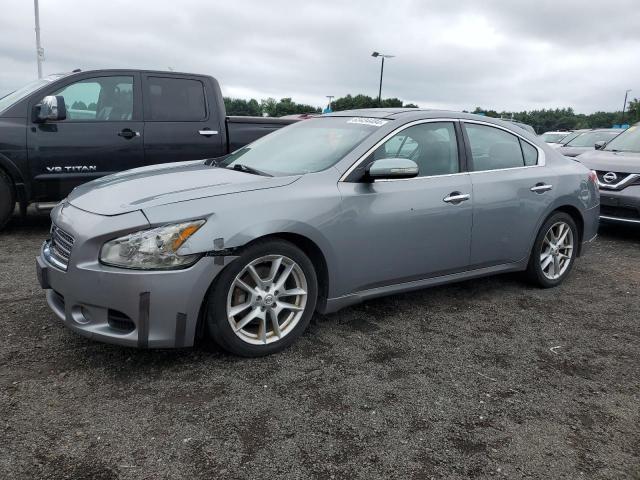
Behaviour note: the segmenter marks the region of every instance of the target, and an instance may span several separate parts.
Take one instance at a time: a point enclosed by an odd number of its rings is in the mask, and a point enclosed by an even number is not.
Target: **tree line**
[[[584,128],[609,128],[614,125],[623,123],[622,111],[606,112],[597,112],[589,114],[578,114],[571,108],[546,109],[516,112],[499,111],[477,107],[470,113],[479,113],[490,117],[514,119],[532,126],[539,133],[555,130],[568,130]],[[258,101],[254,99],[249,100],[225,97],[224,101],[228,115],[253,116],[263,116],[278,117],[297,114],[314,114],[321,113],[323,109],[319,107],[295,102],[290,98],[283,98],[279,100],[269,98]],[[354,109],[382,107],[399,107],[418,108],[416,104],[406,103],[397,98],[386,98],[379,102],[376,98],[361,94],[355,95],[348,95],[333,100],[330,105],[333,111],[340,111]],[[632,124],[640,121],[640,101],[636,98],[629,102],[624,117],[624,123]]]

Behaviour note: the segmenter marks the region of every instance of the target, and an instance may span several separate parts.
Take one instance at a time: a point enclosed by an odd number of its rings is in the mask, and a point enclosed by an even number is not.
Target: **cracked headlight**
[[[202,253],[190,254],[183,251],[181,255],[177,252],[189,238],[204,224],[205,220],[194,221],[164,226],[137,232],[109,241],[103,245],[100,254],[100,261],[104,264],[123,268],[148,270],[184,268],[191,265],[202,257]]]

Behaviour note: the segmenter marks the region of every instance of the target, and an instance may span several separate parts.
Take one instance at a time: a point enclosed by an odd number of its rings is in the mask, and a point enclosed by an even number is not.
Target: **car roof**
[[[318,117],[357,117],[387,119],[392,120],[396,119],[409,120],[414,120],[436,118],[465,119],[481,121],[509,127],[513,128],[513,123],[496,118],[469,113],[456,111],[432,109],[408,108],[372,108],[368,109],[361,109],[347,110],[318,115]]]

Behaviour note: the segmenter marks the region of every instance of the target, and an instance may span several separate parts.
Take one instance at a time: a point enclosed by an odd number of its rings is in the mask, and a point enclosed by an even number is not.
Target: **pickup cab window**
[[[64,97],[67,113],[67,121],[127,121],[132,119],[133,113],[133,76],[106,76],[82,80],[68,85],[52,94]]]
[[[201,81],[181,78],[155,77],[148,77],[148,86],[149,110],[146,116],[146,120],[157,121],[203,121],[206,117],[204,87]]]

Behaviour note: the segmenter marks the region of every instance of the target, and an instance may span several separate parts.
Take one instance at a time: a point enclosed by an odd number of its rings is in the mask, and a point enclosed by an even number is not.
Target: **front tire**
[[[13,213],[15,208],[15,193],[14,186],[10,178],[0,169],[0,231],[7,224]]]
[[[556,212],[549,217],[542,226],[536,238],[531,254],[527,270],[527,275],[530,281],[544,288],[552,288],[562,283],[569,274],[573,266],[577,254],[579,238],[578,230],[572,217],[564,212]]]
[[[209,293],[206,321],[209,335],[213,341],[228,352],[245,357],[256,357],[278,352],[290,346],[306,329],[315,310],[318,289],[316,273],[312,262],[301,250],[291,243],[283,240],[268,240],[258,242],[246,248],[235,261],[222,271]]]

